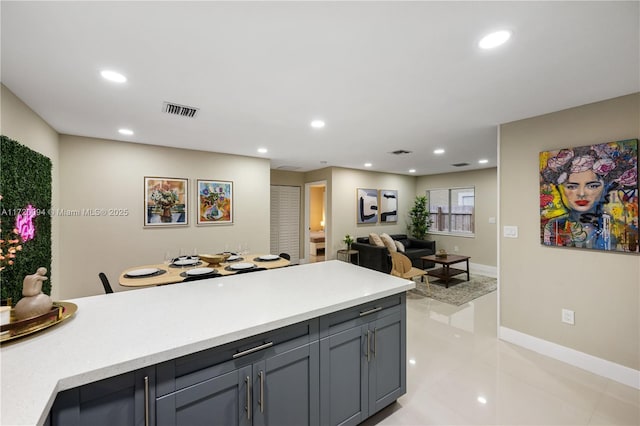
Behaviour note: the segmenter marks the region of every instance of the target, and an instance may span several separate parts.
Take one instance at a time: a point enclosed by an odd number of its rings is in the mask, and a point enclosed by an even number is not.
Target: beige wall
[[[52,207],[55,208],[59,203],[59,160],[58,133],[8,89],[0,83],[0,133],[48,157],[52,163]],[[52,253],[51,270],[49,274],[52,289],[51,294],[55,301],[61,299],[60,288],[59,240],[59,221],[53,216],[52,221]]]
[[[417,178],[416,189],[416,195],[425,195],[427,190],[461,187],[475,187],[475,237],[454,236],[433,234],[429,233],[426,239],[436,241],[436,249],[444,249],[449,253],[455,253],[454,248],[458,246],[458,253],[471,257],[471,263],[495,268],[497,264],[497,223],[489,223],[491,217],[497,220],[497,168],[492,168],[479,170],[423,176]]]
[[[101,271],[106,273],[116,291],[125,289],[117,285],[119,274],[128,267],[162,262],[165,251],[170,249],[176,252],[180,248],[196,248],[201,252],[219,252],[228,244],[231,249],[240,243],[249,245],[251,251],[269,253],[270,201],[270,165],[267,159],[236,156],[72,136],[61,135],[60,140],[60,207],[64,209],[122,208],[130,210],[128,216],[98,217],[60,217],[60,235],[62,298],[71,298],[103,293],[97,275]],[[143,184],[145,176],[189,178],[189,227],[143,228]],[[196,179],[233,180],[234,223],[230,225],[195,226],[195,203]]]
[[[500,238],[500,310],[501,326],[637,370],[640,369],[640,255],[541,246],[539,231],[539,191],[538,152],[560,148],[578,146],[640,137],[640,94],[635,94],[506,124],[501,126],[499,179],[500,185],[500,225],[518,226],[518,238]],[[575,310],[575,326],[561,323],[561,308]]]

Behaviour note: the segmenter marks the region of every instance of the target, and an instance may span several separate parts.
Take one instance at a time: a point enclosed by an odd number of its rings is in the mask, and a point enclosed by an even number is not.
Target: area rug
[[[451,278],[449,282],[449,288],[446,288],[444,281],[433,277],[429,277],[430,291],[427,288],[426,283],[422,282],[418,278],[416,282],[416,288],[408,291],[406,296],[410,299],[414,299],[431,298],[452,305],[459,306],[491,292],[495,291],[497,287],[497,279],[479,275],[471,275],[470,281],[465,281],[466,275],[463,274],[464,278]]]

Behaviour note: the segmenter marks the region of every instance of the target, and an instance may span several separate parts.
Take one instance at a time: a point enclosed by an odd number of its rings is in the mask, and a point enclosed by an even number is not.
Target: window
[[[474,235],[475,230],[474,226],[475,206],[475,187],[465,187],[463,188],[437,189],[426,191],[430,216],[432,223],[429,229],[429,233],[438,233],[457,234],[469,236]]]

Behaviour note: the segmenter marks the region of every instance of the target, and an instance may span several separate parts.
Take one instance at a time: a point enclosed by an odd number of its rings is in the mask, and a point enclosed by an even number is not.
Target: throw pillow
[[[384,245],[383,241],[381,239],[378,235],[374,233],[370,233],[369,236],[369,243],[375,246],[383,247]]]
[[[390,252],[397,252],[397,248],[394,241],[388,234],[384,233],[379,236],[384,244],[389,251]]]
[[[399,241],[395,240],[395,244],[396,246],[398,251],[402,253],[405,253],[405,248],[403,244]]]

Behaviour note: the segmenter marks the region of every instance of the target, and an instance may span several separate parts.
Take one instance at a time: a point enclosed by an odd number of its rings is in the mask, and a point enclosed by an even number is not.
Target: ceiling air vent
[[[468,166],[471,164],[464,162],[462,163],[460,163],[450,164],[455,167],[461,167]]]
[[[175,115],[191,118],[195,118],[200,108],[191,107],[168,102],[163,102],[163,112],[170,114]]]
[[[293,166],[284,165],[282,166],[277,167],[278,170],[294,171],[299,169],[301,167]]]
[[[400,150],[396,150],[389,153],[396,155],[410,154],[412,152],[410,151],[404,150],[402,149],[398,149]]]

